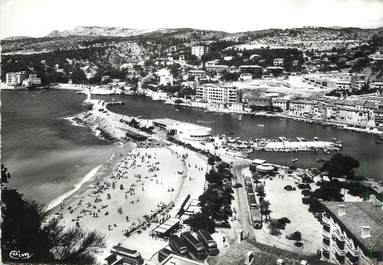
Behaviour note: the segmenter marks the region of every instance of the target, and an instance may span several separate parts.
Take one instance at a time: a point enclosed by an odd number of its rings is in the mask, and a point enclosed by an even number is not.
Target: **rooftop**
[[[202,265],[203,263],[198,262],[182,257],[172,254],[171,254],[160,263],[162,265],[168,264],[175,265]]]
[[[253,265],[276,265],[278,259],[283,259],[284,264],[289,265],[299,265],[302,260],[306,260],[310,265],[330,265],[330,263],[325,262],[321,260],[315,256],[307,256],[301,255],[294,253],[281,249],[274,247],[262,244],[253,240],[248,240],[237,243],[235,243],[228,248],[226,250],[223,254],[215,257],[209,257],[208,262],[211,265],[242,265],[246,264],[246,257],[250,250],[252,252],[253,258],[250,264]]]
[[[331,212],[331,215],[340,221],[353,235],[357,241],[370,251],[375,252],[379,252],[383,250],[383,207],[371,202],[323,202],[323,204],[327,210]],[[362,226],[369,226],[371,229],[371,237],[361,238],[361,230]],[[345,205],[346,214],[339,216],[338,213],[338,205]]]
[[[211,131],[211,128],[191,123],[185,122],[180,121],[167,118],[163,118],[161,119],[154,119],[153,122],[159,124],[161,124],[167,127],[167,128],[172,129],[178,130],[182,128],[182,129],[187,130],[196,130]]]

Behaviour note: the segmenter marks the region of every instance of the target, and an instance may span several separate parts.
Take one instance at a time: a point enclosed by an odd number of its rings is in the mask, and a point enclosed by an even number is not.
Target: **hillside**
[[[55,30],[50,33],[45,37],[58,37],[81,36],[94,36],[115,37],[125,37],[134,36],[154,31],[155,29],[142,30],[125,28],[117,27],[106,27],[86,26],[78,26],[73,29],[61,31]]]

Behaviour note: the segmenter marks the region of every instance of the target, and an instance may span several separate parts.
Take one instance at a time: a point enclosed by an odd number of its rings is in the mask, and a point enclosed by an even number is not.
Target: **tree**
[[[208,231],[210,233],[214,233],[215,231],[215,225],[214,220],[207,215],[202,213],[197,213],[192,215],[187,219],[185,221],[186,224],[190,225],[191,228],[195,231],[199,230],[200,229],[204,229]]]
[[[261,214],[265,216],[265,220],[266,222],[269,218],[270,220],[270,213],[273,212],[269,209],[270,205],[270,202],[266,200],[260,200],[260,208],[261,208],[260,210]]]
[[[335,178],[340,178],[344,177],[349,178],[353,178],[354,176],[354,169],[358,168],[360,165],[359,161],[355,159],[350,156],[341,154],[342,153],[336,153],[328,160],[324,163],[321,169],[321,171],[325,171],[327,172],[330,179]]]
[[[83,70],[79,69],[74,69],[70,76],[70,79],[71,77],[73,83],[84,83],[87,79],[85,74]]]
[[[295,245],[298,246],[302,243],[299,242],[303,239],[302,238],[301,232],[297,231],[295,231],[295,232],[291,234],[286,236],[286,238],[290,240],[295,240],[295,242],[296,240]]]
[[[40,227],[47,214],[43,210],[42,206],[34,202],[25,201],[19,193],[15,190],[9,190],[6,188],[2,190],[2,216],[3,220],[1,226],[1,232],[2,242],[1,246],[2,252],[2,260],[12,262],[16,261],[9,258],[9,253],[14,250],[24,253],[29,253],[33,255],[28,261],[32,262],[47,261],[45,262],[53,261],[54,258],[50,251],[54,244],[48,233]]]
[[[222,178],[218,172],[213,169],[212,169],[207,173],[206,174],[206,178],[207,182],[212,183],[218,184],[222,183]]]
[[[73,264],[93,264],[95,260],[94,255],[98,253],[100,248],[105,248],[105,243],[104,236],[96,232],[97,231],[86,232],[80,228],[76,227],[77,228],[72,228],[65,232],[60,234],[60,237],[56,239],[55,247],[54,247],[52,252],[54,253],[56,258],[66,263]]]
[[[268,226],[269,230],[271,235],[275,236],[279,236],[281,233],[280,229],[279,228],[279,224],[278,220],[274,219],[271,219]]]
[[[132,120],[128,123],[129,126],[135,128],[139,128],[139,122],[133,118],[134,119],[130,119]]]
[[[47,220],[48,215],[43,205],[33,201],[29,201],[24,199],[22,194],[18,193],[16,189],[9,189],[3,186],[1,194],[2,203],[1,206],[2,219],[1,228],[1,234],[2,242],[1,246],[2,260],[5,262],[16,262],[9,257],[10,252],[14,250],[23,253],[28,253],[32,255],[26,262],[43,263],[54,263],[52,262],[79,264],[89,264],[94,263],[94,255],[100,248],[104,247],[104,236],[94,231],[87,232],[78,227],[65,231],[63,226],[60,226],[58,220],[54,218],[48,221]]]
[[[259,198],[260,202],[262,202],[264,197],[266,196],[264,189],[264,187],[262,186],[256,186],[255,192],[256,190],[257,195]]]
[[[319,187],[311,193],[311,197],[324,200],[325,201],[342,201],[343,197],[341,193],[341,186],[339,181],[337,180],[334,180],[330,181],[323,181],[318,183]]]
[[[208,160],[208,164],[212,166],[214,166],[215,162],[217,162],[221,161],[220,157],[219,157],[215,155],[211,155],[213,156],[209,156]]]

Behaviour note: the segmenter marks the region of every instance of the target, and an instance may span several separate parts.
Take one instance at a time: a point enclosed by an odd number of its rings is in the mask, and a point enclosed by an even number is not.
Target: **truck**
[[[246,186],[246,191],[248,195],[253,194],[254,194],[254,191],[252,186]]]
[[[184,257],[188,256],[189,251],[185,243],[176,235],[171,235],[169,238],[169,245],[172,250],[173,251],[177,254]]]
[[[184,232],[182,233],[181,233],[180,237],[185,243],[189,250],[197,259],[202,260],[208,257],[207,256],[206,250],[203,244],[190,233],[192,232]]]
[[[197,238],[200,240],[207,250],[208,254],[211,256],[216,256],[219,254],[219,250],[218,250],[216,241],[213,239],[208,231],[203,229],[199,229],[197,233]]]
[[[250,194],[249,196],[248,194],[248,199],[249,207],[252,208],[258,208],[257,199],[256,201],[256,196],[254,194]]]
[[[158,261],[161,262],[165,259],[170,255],[174,253],[170,250],[166,248],[164,248],[162,249],[158,252]]]
[[[252,186],[252,181],[250,177],[245,177],[244,179],[246,187],[247,186]]]
[[[256,229],[261,229],[262,227],[262,217],[259,209],[257,208],[250,208],[251,219],[253,227]]]

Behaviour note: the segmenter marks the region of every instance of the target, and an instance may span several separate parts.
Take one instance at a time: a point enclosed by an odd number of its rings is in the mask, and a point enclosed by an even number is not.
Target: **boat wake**
[[[197,123],[213,123],[216,121],[213,121],[215,120],[211,121],[197,120]]]
[[[70,197],[70,196],[81,188],[83,184],[91,180],[95,175],[101,166],[100,164],[99,166],[98,166],[94,168],[86,174],[80,182],[75,185],[73,189],[63,194],[49,203],[46,209],[48,211],[54,208],[62,203],[66,198]]]

